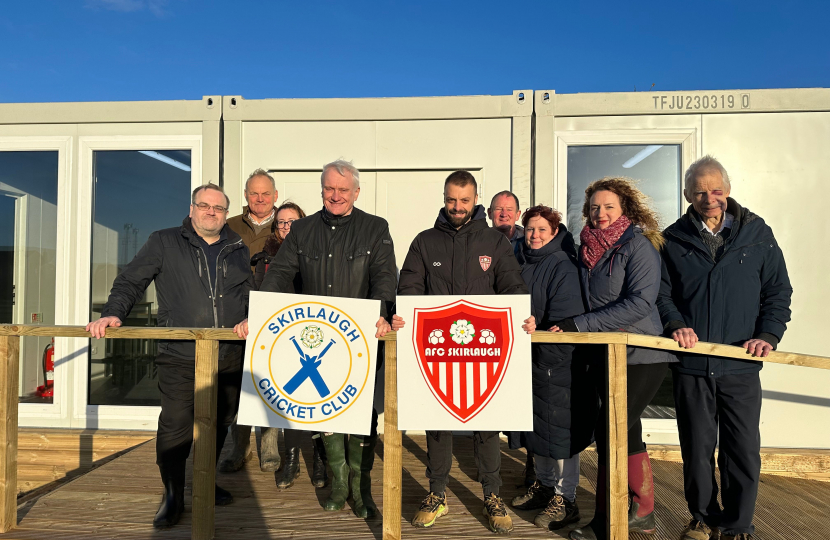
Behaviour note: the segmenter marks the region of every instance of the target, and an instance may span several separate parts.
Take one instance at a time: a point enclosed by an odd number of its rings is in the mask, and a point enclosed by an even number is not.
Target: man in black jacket
[[[354,207],[360,191],[358,170],[349,162],[339,160],[324,166],[321,178],[324,209],[312,215],[294,222],[288,235],[268,269],[260,290],[267,292],[295,293],[295,276],[301,275],[302,294],[381,300],[381,313],[376,325],[378,338],[391,329],[388,320],[394,309],[397,278],[393,243],[386,220],[366,213]],[[373,410],[372,427],[370,436],[348,435],[348,461],[346,457],[346,434],[323,433],[326,454],[333,473],[332,492],[325,504],[325,510],[335,511],[343,509],[349,494],[349,469],[354,472],[351,489],[355,505],[354,510],[359,517],[370,518],[378,514],[372,497],[370,473],[372,469],[377,438],[377,413]],[[236,328],[240,337],[246,337],[248,330],[246,321]]]
[[[433,228],[422,232],[413,240],[400,274],[398,295],[463,295],[528,294],[512,245],[498,229],[488,227],[483,206],[477,205],[477,182],[468,171],[456,171],[447,177],[444,188],[445,206],[440,211]],[[498,533],[509,533],[514,526],[499,495],[500,479],[500,441],[498,432],[475,431],[473,436],[476,462],[485,497],[485,511],[490,529]],[[437,519],[448,512],[445,493],[452,461],[452,431],[427,431],[427,450],[428,462],[427,475],[430,479],[430,491],[412,521],[414,527],[431,527]],[[405,323],[399,315],[393,317],[393,330],[403,329]],[[536,328],[532,317],[525,321],[524,329],[530,333]]]
[[[691,165],[685,175],[685,197],[691,204],[686,214],[663,232],[667,243],[662,252],[664,263],[662,283],[657,303],[666,332],[685,349],[693,349],[698,340],[741,346],[753,357],[766,357],[781,340],[790,317],[791,288],[782,252],[769,226],[759,217],[730,198],[729,178],[723,166],[714,158],[707,155]],[[717,537],[719,527],[725,539],[749,540],[754,530],[752,523],[760,475],[760,437],[759,428],[762,397],[759,372],[763,364],[756,360],[729,359],[681,353],[673,372],[677,418],[684,468],[684,491],[692,519],[682,536],[683,540],[706,540]],[[714,452],[718,443],[723,509],[718,505],[718,486],[715,481]]]
[[[94,338],[103,338],[107,327],[119,327],[137,301],[142,298],[151,281],[155,281],[159,301],[157,326],[181,327],[230,328],[245,318],[249,293],[253,285],[249,252],[240,237],[226,226],[228,199],[220,187],[209,183],[193,190],[190,214],[180,227],[154,231],[136,256],[115,280],[101,317],[86,327]],[[185,464],[193,441],[195,343],[191,341],[160,341],[156,365],[158,369],[161,404],[156,445],[157,461],[165,489],[161,505],[153,523],[158,528],[171,527],[179,521],[184,505]],[[244,344],[235,340],[219,344],[216,457],[218,458],[228,428],[236,414],[239,402]],[[216,485],[215,503],[220,506],[233,502],[231,494]]]

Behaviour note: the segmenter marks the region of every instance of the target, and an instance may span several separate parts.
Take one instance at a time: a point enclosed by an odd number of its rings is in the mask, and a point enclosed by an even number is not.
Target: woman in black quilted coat
[[[544,509],[534,520],[536,526],[555,530],[580,520],[575,497],[579,478],[579,452],[591,444],[597,409],[596,393],[587,374],[588,364],[582,357],[588,351],[569,344],[533,344],[532,349],[532,363],[534,430],[530,432],[513,432],[508,435],[511,448],[523,447],[534,454],[537,481],[525,493],[511,501],[514,507],[521,510]],[[555,322],[584,313],[573,237],[561,223],[561,214],[546,206],[537,206],[527,210],[522,221],[526,237],[513,242],[516,256],[522,268],[521,273],[531,295],[531,308],[537,322],[537,330],[548,330]]]

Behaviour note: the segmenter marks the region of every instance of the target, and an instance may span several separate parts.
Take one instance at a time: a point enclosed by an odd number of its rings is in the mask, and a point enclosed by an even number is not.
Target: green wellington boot
[[[331,493],[323,508],[328,511],[338,511],[343,509],[349,494],[349,465],[347,464],[345,442],[345,435],[337,433],[321,435],[333,477]]]
[[[353,472],[351,484],[352,495],[354,502],[354,512],[359,518],[370,519],[378,516],[378,510],[373,500],[371,492],[371,472],[374,461],[374,452],[377,441],[377,436],[361,436],[351,435],[349,439],[349,466]]]

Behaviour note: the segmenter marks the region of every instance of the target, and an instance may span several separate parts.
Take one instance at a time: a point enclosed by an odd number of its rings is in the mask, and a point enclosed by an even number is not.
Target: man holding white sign
[[[315,214],[297,221],[268,269],[260,291],[267,292],[294,292],[294,280],[297,275],[302,279],[302,295],[380,300],[380,316],[376,323],[376,337],[381,337],[391,329],[388,320],[394,308],[397,279],[393,245],[387,221],[353,207],[360,193],[359,172],[350,162],[339,160],[325,165],[321,177],[324,208]],[[325,504],[325,510],[336,511],[344,507],[349,494],[349,470],[353,471],[351,490],[355,505],[354,511],[359,517],[370,518],[378,514],[372,497],[370,473],[372,469],[377,438],[377,413],[373,410],[370,435],[346,435],[339,433],[323,433],[323,440],[333,475],[332,492]],[[310,320],[307,333],[298,339],[306,339],[305,348],[313,346],[315,357],[307,356],[302,345],[295,348],[301,352],[301,368],[286,386],[324,393],[325,382],[319,376],[318,370],[328,350],[321,333],[312,330]],[[248,337],[248,320],[235,327],[240,337]],[[344,330],[340,325],[346,326],[342,317],[337,325],[352,342],[354,325]],[[319,311],[304,306],[307,319],[318,318]],[[334,315],[330,308],[324,316],[330,321]],[[284,340],[290,348],[293,342]],[[350,392],[347,384],[343,391]],[[288,393],[284,385],[281,391]]]
[[[401,271],[398,295],[459,295],[528,294],[510,243],[498,230],[488,227],[483,206],[477,204],[477,183],[472,174],[466,171],[456,171],[447,177],[444,188],[444,206],[440,211],[434,227],[419,234],[412,243]],[[428,347],[422,352],[426,355],[477,357],[478,362],[505,355],[494,338],[510,332],[510,323],[500,323],[486,312],[496,312],[461,300],[467,319],[456,318],[448,328],[430,330],[428,343],[442,346]],[[499,431],[474,431],[473,437],[476,462],[485,497],[484,511],[491,531],[504,534],[513,530],[512,521],[498,492],[501,484],[499,438]],[[415,527],[431,527],[439,517],[448,513],[445,491],[449,479],[452,457],[452,431],[427,431],[428,477],[430,481],[430,491],[411,522]],[[464,422],[471,412],[467,402],[463,404],[449,395],[455,376],[436,367],[438,385],[442,379],[448,399],[445,409]],[[491,321],[494,330],[480,329],[477,337],[474,317]],[[404,329],[405,321],[396,314],[393,318],[393,330]],[[535,320],[531,316],[522,327],[529,334],[535,329]],[[481,384],[480,378],[469,376],[474,384]],[[457,345],[446,347],[448,338]],[[467,379],[466,375],[458,381],[462,385]],[[491,386],[489,377],[480,377]],[[504,327],[503,333],[496,325]]]

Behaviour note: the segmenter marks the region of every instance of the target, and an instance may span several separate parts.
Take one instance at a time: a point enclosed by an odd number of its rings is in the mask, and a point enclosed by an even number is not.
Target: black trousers
[[[668,371],[668,363],[627,365],[627,408],[628,430],[628,455],[634,455],[646,451],[646,447],[642,437],[642,425],[640,417],[659,389]],[[595,430],[595,439],[597,444],[598,458],[604,460],[607,453],[607,400],[605,396],[605,366],[597,374],[597,382],[598,392],[602,403]]]
[[[760,418],[762,395],[759,373],[728,375],[715,378],[683,374],[674,371],[674,393],[684,473],[684,493],[692,517],[712,527],[719,526],[723,534],[754,533],[753,519],[760,477],[761,462],[760,453]],[[714,451],[719,446],[718,466],[720,470],[722,510],[718,503],[718,485],[715,478],[715,464]]]
[[[499,446],[500,442],[499,431],[475,431],[473,435],[474,454],[476,465],[478,469],[478,479],[482,485],[485,499],[491,493],[498,495],[501,484],[500,471],[501,455]],[[448,483],[452,460],[453,436],[452,431],[427,431],[427,455],[428,461],[426,475],[430,480],[430,491],[437,494],[444,493]]]
[[[159,416],[156,448],[157,452],[157,464],[172,467],[183,467],[189,455],[193,440],[194,412],[194,391],[195,377],[194,360],[181,359],[161,353],[156,359],[161,400],[161,412]],[[242,359],[243,351],[240,347],[239,354],[229,358],[220,360],[218,374],[216,455],[217,459],[222,448],[229,427],[235,418],[239,404],[242,375]]]

